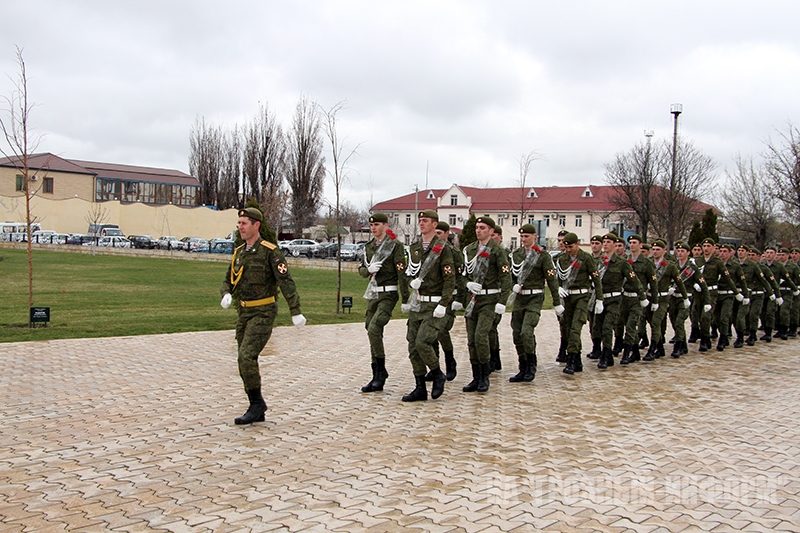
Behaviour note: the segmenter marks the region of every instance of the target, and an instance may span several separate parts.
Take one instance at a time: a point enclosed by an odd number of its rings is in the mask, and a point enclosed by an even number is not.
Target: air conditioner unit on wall
[[[39,176],[35,174],[30,177],[31,182],[32,181],[36,181],[40,178],[37,177]]]
[[[559,215],[556,213],[552,213],[550,216],[551,219],[557,219]]]

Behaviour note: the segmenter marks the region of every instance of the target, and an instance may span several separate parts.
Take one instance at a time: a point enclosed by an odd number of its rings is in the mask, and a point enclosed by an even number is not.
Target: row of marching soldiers
[[[406,341],[416,387],[401,399],[406,402],[428,400],[427,382],[431,382],[431,398],[441,397],[446,383],[457,377],[457,363],[450,335],[458,311],[464,310],[472,380],[461,389],[465,392],[488,392],[490,373],[502,369],[497,327],[507,308],[511,310],[512,335],[520,369],[509,382],[533,382],[537,369],[536,330],[547,290],[559,321],[561,342],[557,361],[565,363],[564,372],[570,374],[583,371],[581,331],[588,320],[594,349],[587,357],[597,360],[598,369],[607,369],[621,353],[620,365],[654,360],[665,355],[664,336],[668,318],[674,331],[672,358],[688,353],[688,344],[699,339],[701,352],[711,349],[712,327],[718,338],[717,350],[725,350],[735,329],[734,347],[754,344],[760,317],[765,334],[761,340],[771,341],[773,328],[782,339],[796,335],[800,303],[794,304],[800,282],[800,250],[792,252],[793,261],[786,261],[787,249],[766,248],[765,252],[745,247],[719,246],[708,238],[695,251],[683,242],[674,243],[675,255],[667,253],[666,243],[660,239],[647,246],[639,235],[630,235],[627,244],[614,233],[591,238],[591,253],[581,249],[575,233],[559,232],[560,253],[554,257],[537,246],[537,229],[529,223],[518,229],[522,246],[508,254],[496,238],[502,229],[489,217],[476,218],[476,240],[459,251],[446,240],[450,227],[439,219],[435,209],[418,213],[420,238],[409,247],[408,257],[388,226],[388,216],[377,212],[369,218],[373,239],[365,245],[365,255],[358,272],[370,279],[364,296],[368,301],[365,324],[370,344],[372,379],[360,389],[365,393],[382,391],[387,377],[383,331],[399,299],[402,312],[408,314]],[[684,323],[691,317],[692,333],[687,339]],[[439,346],[444,354],[445,372],[440,367]]]

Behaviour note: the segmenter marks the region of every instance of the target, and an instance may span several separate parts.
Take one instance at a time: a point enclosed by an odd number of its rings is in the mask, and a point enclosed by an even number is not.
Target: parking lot
[[[9,344],[0,344],[0,417],[0,530],[7,531],[499,531],[796,531],[800,518],[800,431],[797,426],[800,386],[796,341],[761,343],[754,349],[698,354],[694,345],[689,356],[599,371],[588,363],[583,373],[567,377],[555,361],[557,323],[547,311],[539,328],[540,369],[533,384],[511,384],[506,380],[516,372],[507,315],[500,327],[504,370],[493,374],[487,395],[461,393],[469,377],[462,318],[453,330],[460,373],[438,400],[408,404],[399,399],[414,386],[405,350],[405,321],[396,319],[387,326],[389,380],[383,393],[359,393],[369,374],[366,334],[361,324],[309,326],[299,336],[294,328],[278,328],[261,358],[268,421],[243,428],[232,423],[247,407],[236,368],[236,348],[232,331]]]

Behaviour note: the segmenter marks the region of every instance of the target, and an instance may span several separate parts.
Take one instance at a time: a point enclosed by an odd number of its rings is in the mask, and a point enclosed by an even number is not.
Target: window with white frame
[[[499,214],[497,215],[496,221],[499,226],[503,226],[504,221],[504,217]]]
[[[406,214],[406,219],[405,223],[408,225],[412,224],[411,223],[411,216],[410,214]]]
[[[517,237],[512,237],[510,240],[511,248],[512,250],[517,248]]]
[[[515,226],[514,227],[519,225],[519,217],[517,214],[513,214],[511,218],[511,226]]]
[[[457,206],[458,204],[458,196],[456,195],[450,195],[450,205],[453,206]]]
[[[455,214],[450,214],[449,217],[449,225],[451,226],[455,226],[457,218]]]
[[[564,215],[559,215],[558,220],[559,226],[560,228],[564,228],[566,225],[566,216]]]
[[[608,227],[609,229],[610,222],[610,218],[609,216],[605,216],[603,217],[602,218],[602,227],[607,229]]]
[[[528,219],[528,224],[529,224],[533,225],[535,221],[535,217],[533,216],[529,216]]]
[[[582,227],[582,215],[575,215],[575,227]]]

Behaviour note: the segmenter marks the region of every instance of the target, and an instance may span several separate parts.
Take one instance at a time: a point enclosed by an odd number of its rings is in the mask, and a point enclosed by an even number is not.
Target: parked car
[[[52,239],[52,236],[56,235],[56,232],[52,230],[41,230],[31,233],[31,242],[41,244],[50,243]]]
[[[287,244],[284,253],[286,255],[290,255],[294,257],[298,257],[304,255],[308,257],[312,257],[315,249],[318,247],[318,243],[309,239],[294,239]]]
[[[342,260],[359,261],[363,252],[363,248],[359,250],[359,246],[355,244],[342,244],[340,255]]]
[[[208,241],[197,237],[185,237],[181,240],[184,244],[185,250],[191,252],[197,251],[198,246],[203,247],[206,249],[208,248]]]
[[[163,236],[158,239],[158,248],[164,250],[186,250],[184,243],[176,237],[172,236]]]
[[[211,253],[228,254],[232,254],[234,249],[234,241],[226,239],[212,239],[209,243],[208,252]]]
[[[153,249],[157,247],[157,241],[148,235],[130,235],[127,237],[129,241],[130,240],[133,248],[142,249]]]
[[[335,243],[321,243],[317,245],[312,253],[313,257],[325,259],[330,258],[336,258],[338,245]]]
[[[114,236],[104,236],[102,237],[98,237],[96,242],[91,241],[83,243],[84,246],[96,245],[100,247],[127,248],[131,248],[131,241],[124,237]]]

